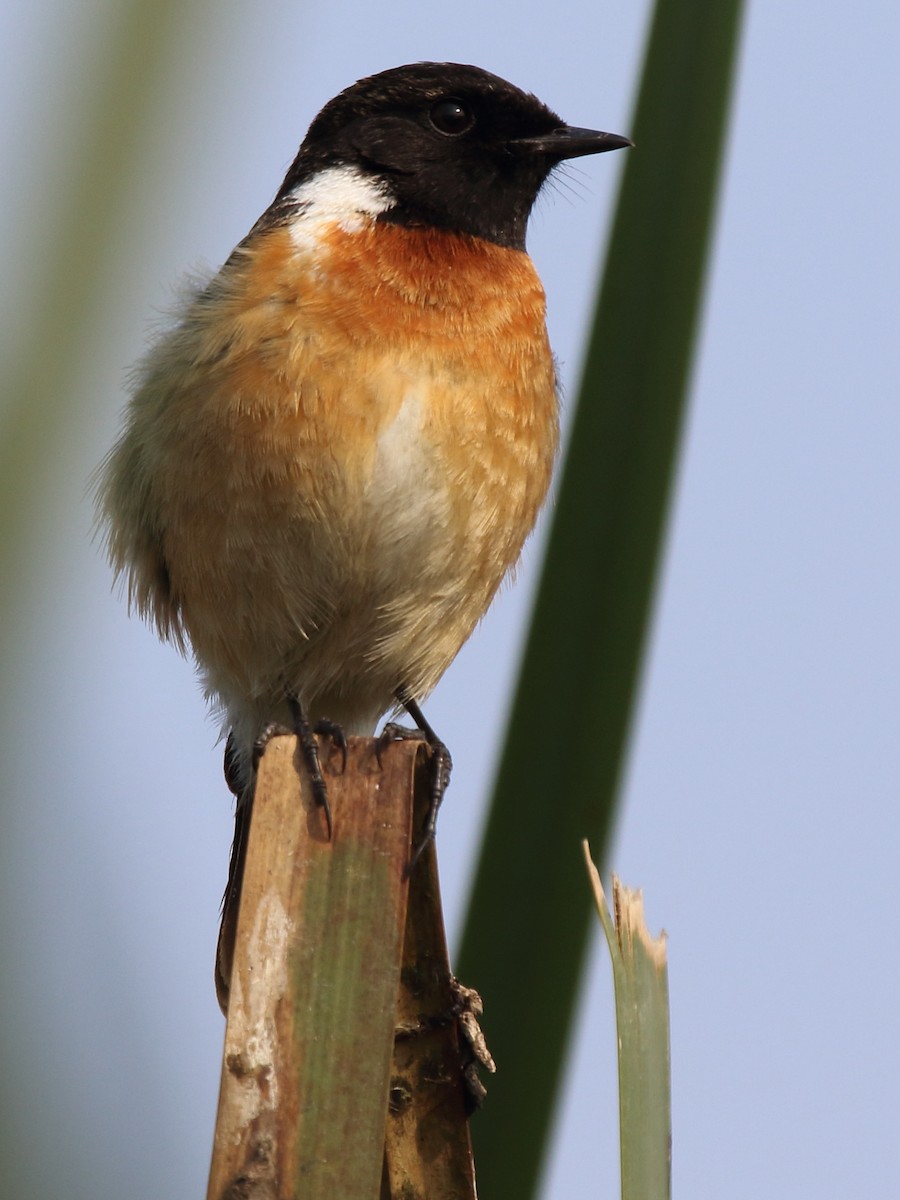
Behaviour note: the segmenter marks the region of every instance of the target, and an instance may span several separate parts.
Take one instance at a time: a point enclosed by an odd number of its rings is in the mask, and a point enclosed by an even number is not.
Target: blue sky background
[[[649,924],[669,930],[676,1195],[726,1197],[892,1195],[899,1192],[900,1024],[895,946],[900,776],[900,336],[900,73],[900,8],[884,0],[845,5],[750,4],[693,394],[658,606],[612,867],[644,892]],[[141,156],[124,204],[105,216],[113,263],[83,318],[90,329],[66,386],[64,436],[44,466],[39,492],[20,498],[32,550],[16,567],[19,601],[6,616],[1,707],[5,791],[0,870],[5,1175],[17,1200],[66,1195],[68,1199],[204,1195],[224,1030],[212,989],[212,960],[232,823],[215,735],[188,665],[126,614],[91,538],[85,480],[115,436],[125,377],[187,269],[220,263],[270,200],[311,118],[326,99],[364,73],[423,58],[475,62],[531,90],[574,123],[628,133],[648,4],[474,4],[259,3],[186,8],[179,45],[139,133]],[[29,5],[0,5],[0,155],[3,161],[0,349],[11,355],[40,310],[35,268],[78,172],[79,96],[100,69],[116,0],[35,0]],[[522,570],[437,689],[427,715],[454,751],[454,781],[441,821],[439,851],[451,937],[458,934],[475,850],[539,554],[539,537],[529,547]],[[581,161],[544,193],[531,223],[530,246],[548,291],[552,339],[573,394],[621,155]],[[613,1196],[618,1186],[611,978],[598,938],[545,1196]],[[547,697],[547,720],[564,711],[565,697]]]

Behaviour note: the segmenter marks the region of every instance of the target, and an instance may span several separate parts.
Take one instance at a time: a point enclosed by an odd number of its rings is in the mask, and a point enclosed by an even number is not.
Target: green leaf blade
[[[590,925],[590,908],[574,863],[579,841],[587,836],[602,855],[608,839],[638,683],[683,415],[705,271],[741,10],[740,0],[660,0],[655,13],[625,173],[550,540],[460,955],[459,975],[484,995],[486,1031],[499,1068],[487,1111],[474,1127],[479,1188],[485,1196],[535,1196],[575,1006]]]

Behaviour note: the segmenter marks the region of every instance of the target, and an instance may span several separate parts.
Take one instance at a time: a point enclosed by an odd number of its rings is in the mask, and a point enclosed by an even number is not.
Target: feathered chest
[[[361,229],[321,226],[315,238],[298,238],[289,226],[271,228],[250,239],[193,309],[183,330],[182,387],[171,394],[169,404],[184,407],[184,421],[166,422],[184,440],[167,457],[175,490],[185,497],[191,478],[217,482],[219,508],[228,509],[227,492],[267,508],[282,507],[347,529],[379,517],[403,527],[435,518],[467,535],[497,510],[508,510],[512,524],[530,527],[547,487],[557,441],[557,407],[553,364],[546,333],[543,289],[528,255],[471,238],[370,222]]]

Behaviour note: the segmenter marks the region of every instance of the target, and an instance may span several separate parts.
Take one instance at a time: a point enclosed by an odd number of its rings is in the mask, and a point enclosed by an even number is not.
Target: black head
[[[565,159],[629,146],[627,137],[569,127],[534,96],[477,67],[448,63],[421,63],[388,70],[357,82],[328,103],[314,120],[276,199],[276,206],[288,200],[296,189],[328,166],[352,166],[383,182],[393,203],[378,219],[400,224],[437,227],[480,237],[509,247],[524,248],[526,222],[539,190],[552,169]]]

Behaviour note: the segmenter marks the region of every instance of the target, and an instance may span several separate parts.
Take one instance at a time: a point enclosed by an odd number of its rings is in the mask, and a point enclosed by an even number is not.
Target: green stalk
[[[590,924],[590,905],[574,863],[582,837],[605,852],[637,688],[685,403],[713,218],[741,9],[739,0],[659,0],[652,25],[628,157],[556,511],[460,955],[459,974],[485,997],[485,1029],[499,1068],[486,1112],[474,1125],[479,1192],[486,1197],[535,1196],[575,1008]]]
[[[584,853],[595,902],[612,960],[615,996],[619,1075],[621,1171],[621,1200],[667,1200],[671,1193],[671,1103],[668,979],[665,933],[653,940],[644,921],[642,892],[626,888],[613,876],[614,921],[609,911],[599,876],[585,841]]]

